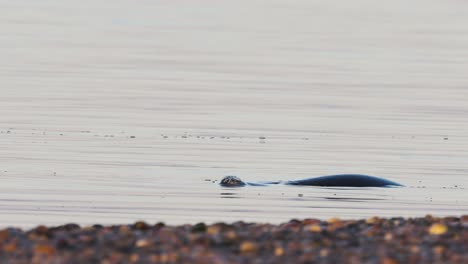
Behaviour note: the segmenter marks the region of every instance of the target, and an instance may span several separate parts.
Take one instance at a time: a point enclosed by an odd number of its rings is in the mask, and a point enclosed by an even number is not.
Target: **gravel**
[[[202,223],[193,225],[169,226],[162,223],[152,224],[137,222],[133,224],[107,226],[97,225],[82,227],[76,224],[70,224],[54,227],[39,226],[27,231],[15,228],[0,229],[0,263],[14,264],[19,263],[100,263],[104,264],[121,263],[381,263],[385,264],[402,263],[468,263],[468,216],[437,218],[429,215],[421,218],[373,218],[358,220],[348,220],[332,219],[325,221],[315,219],[293,220],[279,225],[256,223],[235,222],[231,224],[219,223],[209,225]]]

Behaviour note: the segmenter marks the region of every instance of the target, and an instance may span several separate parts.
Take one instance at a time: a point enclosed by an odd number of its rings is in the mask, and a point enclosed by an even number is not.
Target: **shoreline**
[[[0,230],[0,263],[7,263],[185,263],[320,263],[468,263],[468,215],[457,217],[433,217],[429,215],[421,218],[374,218],[355,220],[342,220],[335,218],[324,221],[316,219],[293,220],[279,225],[270,224],[237,222],[230,224],[223,223],[168,226],[162,223],[150,224],[141,221],[133,224],[104,226],[100,225],[81,227],[75,224],[69,224],[53,227],[40,226],[24,231],[17,228],[5,228]]]

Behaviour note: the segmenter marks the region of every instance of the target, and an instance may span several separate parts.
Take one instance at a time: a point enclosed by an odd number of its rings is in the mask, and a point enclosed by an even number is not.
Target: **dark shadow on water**
[[[224,193],[220,193],[220,197],[223,198],[227,198],[232,199],[237,198],[241,198],[237,193],[227,192],[222,192]]]
[[[389,199],[373,198],[355,198],[337,197],[320,197],[320,198],[328,200],[346,201],[353,202],[359,202],[374,201],[383,200],[387,200]]]

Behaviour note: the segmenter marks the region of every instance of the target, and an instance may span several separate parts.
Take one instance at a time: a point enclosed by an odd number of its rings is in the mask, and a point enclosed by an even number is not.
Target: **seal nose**
[[[235,176],[226,176],[220,181],[220,185],[224,187],[241,187],[246,185],[239,177]]]

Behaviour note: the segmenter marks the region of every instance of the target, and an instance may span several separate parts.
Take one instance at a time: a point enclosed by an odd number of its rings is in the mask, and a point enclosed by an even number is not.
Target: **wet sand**
[[[236,222],[232,224],[219,223],[208,225],[201,223],[194,225],[167,226],[162,223],[150,224],[143,222],[127,225],[104,226],[98,225],[84,227],[74,224],[52,227],[39,226],[28,231],[12,228],[0,230],[0,262],[9,264],[24,263],[70,263],[103,263],[107,264],[126,263],[381,263],[385,264],[408,263],[468,263],[468,216],[437,218],[428,215],[423,218],[371,218],[359,220],[340,220],[335,218],[324,221],[314,219],[294,220],[278,225],[255,223]]]

